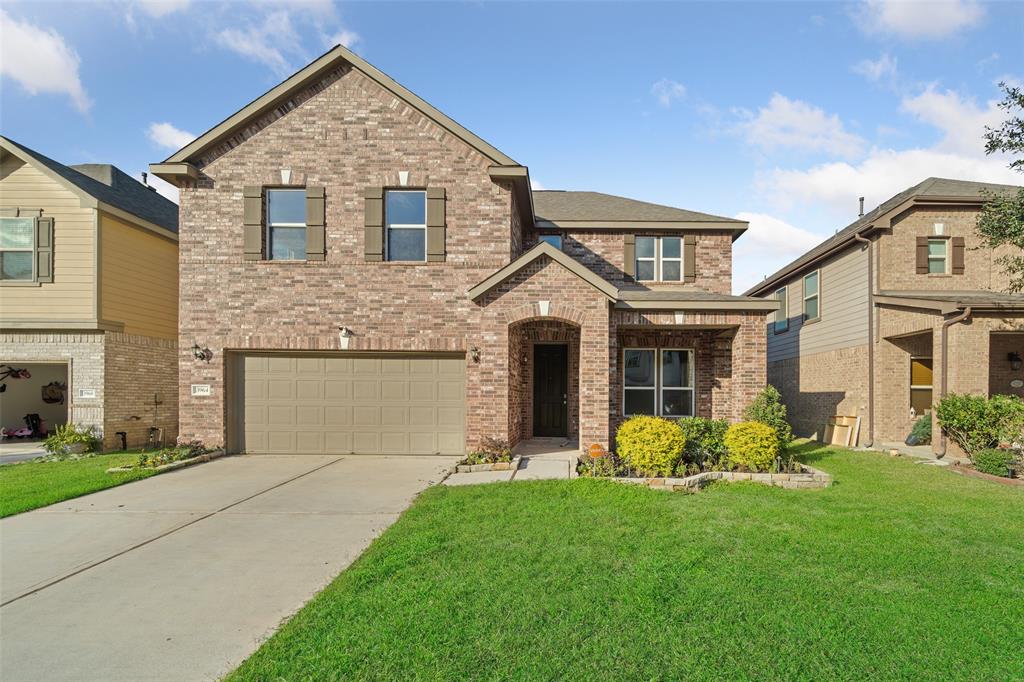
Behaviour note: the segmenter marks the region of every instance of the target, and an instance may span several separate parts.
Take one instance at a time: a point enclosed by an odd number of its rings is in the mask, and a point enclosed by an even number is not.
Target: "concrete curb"
[[[518,455],[513,457],[510,462],[500,462],[471,465],[465,464],[458,464],[455,468],[455,473],[470,473],[496,471],[513,471],[518,470],[520,462],[522,458]]]
[[[162,465],[151,469],[153,472],[160,473],[185,468],[193,465],[211,461],[225,455],[224,449],[219,449],[199,456]],[[128,472],[143,469],[145,467],[115,467],[106,470],[106,473],[111,473]]]

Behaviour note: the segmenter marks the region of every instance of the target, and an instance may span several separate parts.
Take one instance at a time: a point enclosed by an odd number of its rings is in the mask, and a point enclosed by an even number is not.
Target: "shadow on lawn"
[[[828,453],[837,449],[836,446],[827,445],[816,441],[807,441],[799,444],[790,446],[787,450],[787,454],[796,455],[801,462],[812,465],[817,462],[825,458]]]

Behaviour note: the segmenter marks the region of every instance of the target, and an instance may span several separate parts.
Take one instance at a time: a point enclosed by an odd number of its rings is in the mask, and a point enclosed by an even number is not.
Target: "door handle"
[[[563,404],[567,404],[567,394],[563,394]]]

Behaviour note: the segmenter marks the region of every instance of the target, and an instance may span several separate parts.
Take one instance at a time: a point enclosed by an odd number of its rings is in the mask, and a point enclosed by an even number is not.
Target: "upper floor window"
[[[538,242],[549,243],[557,249],[562,250],[563,239],[561,234],[546,233],[548,234],[540,234],[538,238]]]
[[[35,222],[34,218],[20,217],[2,217],[0,221],[0,279],[8,281],[32,281],[34,277]]]
[[[692,350],[682,349],[633,349],[624,349],[623,360],[623,412],[626,416],[639,414],[669,417],[693,416],[694,412],[694,381],[695,375]]]
[[[635,278],[639,281],[664,281],[677,282],[683,279],[682,239],[678,237],[661,237],[639,236],[635,240]]]
[[[789,327],[788,308],[788,292],[786,287],[778,289],[775,293],[775,297],[779,304],[779,309],[775,312],[774,329],[774,333],[778,334],[787,331]]]
[[[807,274],[803,279],[803,316],[806,321],[816,320],[820,318],[820,270]]]
[[[266,194],[267,255],[270,260],[302,260],[306,258],[306,189],[267,189]]]
[[[928,240],[928,274],[948,274],[949,270],[949,252],[948,250],[949,240],[944,238],[933,238]]]
[[[426,261],[427,217],[427,192],[420,190],[388,190],[385,195],[385,248],[384,259],[388,261]]]

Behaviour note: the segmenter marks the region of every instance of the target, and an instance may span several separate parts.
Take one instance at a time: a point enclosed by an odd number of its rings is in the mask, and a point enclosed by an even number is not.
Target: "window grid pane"
[[[676,417],[693,416],[693,394],[692,389],[663,389],[662,396],[661,415],[665,417]]]
[[[0,249],[9,250],[32,250],[34,246],[34,236],[35,220],[31,218],[5,217],[0,222]]]
[[[788,328],[788,305],[787,290],[784,288],[776,291],[776,299],[779,303],[779,308],[775,313],[775,331],[786,331]]]
[[[817,318],[819,313],[818,300],[817,296],[815,296],[805,300],[804,310],[805,318],[809,320]]]
[[[818,293],[818,275],[816,272],[806,276],[804,279],[804,294],[805,298],[819,294]]]
[[[538,241],[548,243],[560,250],[562,249],[562,236],[554,234],[541,234]]]
[[[426,230],[422,228],[397,228],[393,227],[388,230],[388,238],[387,249],[389,261],[425,261]]]
[[[385,216],[388,225],[417,226],[426,226],[426,191],[387,191],[386,198]]]
[[[33,251],[2,251],[0,254],[0,279],[5,280],[33,280]]]
[[[305,226],[306,222],[306,209],[305,190],[267,190],[267,221],[269,225]]]
[[[293,227],[271,226],[269,233],[269,251],[271,260],[303,260],[306,256],[306,227]]]

